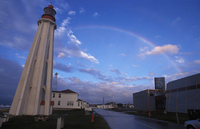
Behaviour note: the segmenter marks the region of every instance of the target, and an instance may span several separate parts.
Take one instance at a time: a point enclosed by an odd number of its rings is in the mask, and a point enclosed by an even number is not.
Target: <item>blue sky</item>
[[[154,89],[153,77],[165,77],[166,83],[170,81],[200,72],[200,54],[199,50],[200,46],[200,2],[196,0],[185,1],[187,0],[180,1],[154,0],[156,1],[143,0],[139,1],[135,0],[111,1],[113,0],[67,0],[51,0],[52,4],[57,12],[56,16],[57,30],[55,30],[54,49],[54,66],[53,73],[58,72],[58,83],[57,90],[71,89],[79,94],[79,98],[90,103],[102,103],[103,96],[106,102],[129,103],[133,103],[132,93],[147,89]],[[0,11],[0,100],[0,104],[11,104],[20,76],[37,29],[37,22],[43,13],[43,8],[48,6],[51,2],[44,0],[36,0],[32,1],[20,0],[1,0]]]

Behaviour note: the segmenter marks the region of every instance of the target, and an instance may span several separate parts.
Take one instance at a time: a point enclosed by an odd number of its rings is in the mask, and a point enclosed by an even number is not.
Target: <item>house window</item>
[[[80,106],[80,102],[78,102],[78,106]]]
[[[58,101],[58,105],[60,105],[60,101]]]
[[[55,98],[55,93],[53,93],[53,98]]]
[[[59,98],[61,98],[61,94],[59,94]]]
[[[72,101],[67,101],[67,106],[73,106],[74,102]]]

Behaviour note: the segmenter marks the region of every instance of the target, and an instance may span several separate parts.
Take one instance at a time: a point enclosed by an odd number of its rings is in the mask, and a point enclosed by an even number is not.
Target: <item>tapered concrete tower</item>
[[[19,83],[12,103],[11,108],[9,113],[15,115],[49,115],[53,112],[52,111],[51,92],[52,92],[53,61],[54,45],[54,31],[56,28],[55,17],[56,11],[54,10],[52,5],[48,5],[50,6],[44,8],[44,13],[41,18],[41,19],[38,20],[38,28],[34,39],[25,64]]]

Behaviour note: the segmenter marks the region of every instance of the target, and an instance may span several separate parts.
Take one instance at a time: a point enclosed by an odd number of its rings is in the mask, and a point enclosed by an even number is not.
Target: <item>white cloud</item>
[[[64,19],[62,23],[61,22],[61,26],[56,29],[55,32],[55,37],[62,36],[64,36],[62,35],[66,32],[68,24],[70,23],[68,22],[72,19],[69,17],[65,19]]]
[[[150,77],[151,76],[155,76],[156,74],[152,72],[149,72]]]
[[[120,56],[126,56],[126,54],[122,53],[121,52]]]
[[[64,53],[59,53],[58,58],[65,57],[67,55]]]
[[[184,63],[185,62],[184,59],[178,56],[175,56],[176,60],[175,61],[179,63]]]
[[[177,54],[179,51],[179,47],[176,45],[166,44],[168,45],[158,46],[153,49],[154,50],[148,51],[147,52],[145,48],[145,50],[143,49],[140,49],[140,52],[142,50],[142,51],[146,51],[146,52],[140,54],[139,56],[152,55],[156,55],[165,53],[165,54],[169,53],[170,54]]]
[[[70,11],[69,10],[68,15],[75,15],[77,13],[74,11]]]
[[[96,11],[93,15],[95,17],[97,17],[99,15]]]
[[[86,11],[85,10],[84,8],[80,8],[80,9],[79,13],[82,14]]]
[[[60,27],[58,27],[57,31],[56,29],[55,36],[57,37],[68,36],[66,37],[70,40],[68,40],[69,47],[64,47],[60,48],[60,50],[62,53],[66,53],[70,56],[71,56],[84,59],[90,61],[90,62],[99,63],[99,61],[93,56],[84,52],[80,49],[79,45],[81,45],[81,40],[80,42],[74,34],[73,34],[72,30],[68,28],[68,24],[70,23],[71,18],[69,17],[65,19],[64,18],[63,22],[62,22]]]
[[[200,64],[200,60],[196,60],[194,61],[196,64]]]
[[[147,50],[149,48],[147,47],[142,47],[144,48],[140,48],[140,52],[143,52]]]
[[[177,18],[172,22],[172,26],[174,26],[177,22],[181,20],[181,18],[179,17]]]
[[[14,54],[19,58],[24,59],[25,59],[27,58],[20,55],[17,53]]]
[[[134,67],[139,67],[136,65],[131,65]]]
[[[154,36],[157,38],[158,38],[162,37],[159,35]]]

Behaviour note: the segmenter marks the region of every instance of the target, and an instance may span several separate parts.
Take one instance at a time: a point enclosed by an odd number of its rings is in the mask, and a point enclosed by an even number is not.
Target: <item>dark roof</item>
[[[79,99],[76,101],[84,101],[80,99]]]
[[[51,92],[62,93],[74,93],[79,94],[69,89],[66,90],[58,91],[53,91]]]

